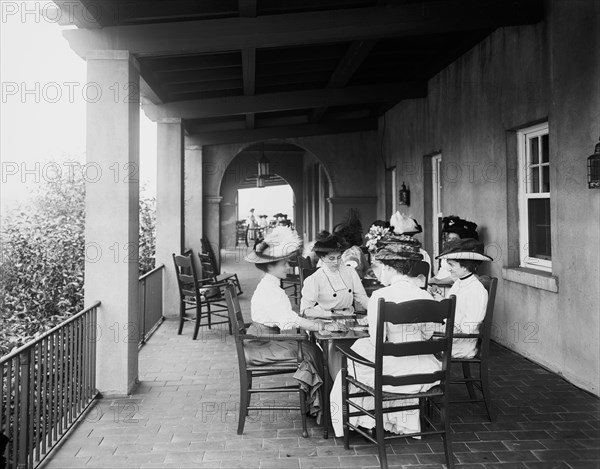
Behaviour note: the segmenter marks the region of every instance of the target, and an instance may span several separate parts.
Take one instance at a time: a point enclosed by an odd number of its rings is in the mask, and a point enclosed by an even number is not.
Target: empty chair
[[[211,279],[198,279],[191,250],[181,255],[172,254],[175,268],[180,297],[180,314],[178,334],[182,333],[184,322],[191,320],[195,321],[193,339],[196,340],[200,326],[206,326],[210,329],[213,325],[229,323],[229,333],[231,333],[231,326],[224,301],[223,290],[230,283],[226,282],[215,282]],[[195,310],[195,316],[187,316],[187,310]],[[202,319],[206,317],[206,323],[202,325]],[[217,321],[213,321],[213,315],[217,317]]]
[[[250,410],[298,410],[302,419],[302,437],[308,437],[306,421],[306,394],[299,383],[291,385],[275,385],[267,387],[262,383],[256,383],[255,379],[277,375],[295,374],[303,359],[302,350],[302,343],[308,340],[308,336],[304,334],[283,334],[251,335],[246,332],[249,324],[245,324],[234,286],[230,284],[225,288],[225,295],[228,307],[229,316],[235,339],[238,359],[240,379],[240,395],[239,416],[237,433],[242,435],[247,415]],[[273,341],[282,340],[286,341],[297,340],[298,347],[297,363],[274,363],[266,365],[251,365],[247,363],[245,351],[245,342],[258,340]],[[251,404],[252,395],[259,393],[291,393],[299,393],[299,403],[295,405],[271,405]]]
[[[479,328],[479,332],[470,334],[462,333],[454,333],[454,339],[477,339],[477,354],[471,358],[452,358],[452,363],[462,365],[462,378],[453,379],[451,384],[465,384],[469,394],[469,399],[457,400],[452,399],[452,403],[484,403],[490,421],[493,421],[494,415],[489,387],[488,363],[489,357],[490,340],[497,284],[498,280],[494,277],[484,276],[480,276],[479,279],[488,292],[488,301],[486,309],[485,317]],[[478,368],[476,377],[472,375],[471,365],[475,365]],[[477,388],[481,394],[481,399],[476,395],[475,388]]]
[[[198,253],[198,255],[202,269],[202,279],[211,279],[215,283],[230,282],[235,286],[237,294],[239,295],[243,293],[238,277],[236,273],[226,273],[218,274],[214,263],[211,259],[211,256],[205,253]]]
[[[346,345],[338,345],[337,349],[342,353],[342,413],[345,449],[349,449],[349,431],[353,429],[377,445],[381,468],[387,468],[387,455],[385,446],[388,441],[409,436],[442,435],[448,468],[453,468],[453,458],[449,415],[448,411],[452,340],[456,297],[438,302],[434,300],[420,299],[395,303],[379,298],[378,304],[375,349],[375,358],[372,362]],[[408,433],[386,435],[384,429],[384,414],[420,410],[420,417],[431,429],[415,426],[419,431]],[[445,323],[443,335],[427,340],[422,332],[427,323]],[[375,436],[363,431],[356,420],[351,422],[350,417],[368,416],[375,421]],[[415,359],[424,366],[426,362],[435,363],[434,355],[441,357],[441,366],[430,366],[428,370],[415,369]],[[410,337],[405,337],[403,341],[391,342],[386,339],[393,324],[394,334],[404,336],[411,330]],[[438,411],[441,421],[436,425],[425,410],[434,409]],[[405,367],[410,374],[395,375],[385,374]],[[408,389],[422,392],[406,393]],[[348,360],[354,364],[348,367]]]

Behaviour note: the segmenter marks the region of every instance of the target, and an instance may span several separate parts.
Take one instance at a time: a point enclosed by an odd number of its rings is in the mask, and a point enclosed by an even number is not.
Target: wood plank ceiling
[[[542,19],[542,0],[168,0],[80,0],[74,9],[72,0],[54,1],[63,10],[82,13],[68,16],[78,28],[63,31],[73,49],[83,57],[92,49],[127,49],[137,57],[144,83],[143,94],[145,112],[154,119],[183,117],[187,133],[205,144],[229,143],[375,129],[380,115],[401,100],[425,97],[429,79],[480,41],[498,27],[534,23]]]

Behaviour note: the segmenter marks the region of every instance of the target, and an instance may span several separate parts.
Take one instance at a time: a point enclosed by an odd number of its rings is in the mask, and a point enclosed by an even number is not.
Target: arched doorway
[[[236,222],[247,217],[249,208],[256,208],[255,216],[263,214],[271,216],[281,210],[273,208],[278,204],[274,203],[264,207],[245,207],[239,200],[239,191],[264,185],[259,191],[267,191],[271,188],[289,186],[293,194],[293,204],[287,218],[292,219],[295,229],[307,240],[313,238],[320,229],[331,229],[331,211],[328,200],[332,193],[331,182],[321,162],[311,153],[297,145],[285,142],[261,142],[249,146],[239,152],[227,167],[223,175],[220,187],[221,202],[220,207],[220,233],[221,247],[228,249],[236,247]],[[269,177],[259,182],[259,162],[269,161]]]

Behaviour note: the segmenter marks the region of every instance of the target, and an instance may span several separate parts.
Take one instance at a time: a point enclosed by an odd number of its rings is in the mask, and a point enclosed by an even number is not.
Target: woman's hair
[[[417,261],[408,259],[383,259],[378,261],[392,268],[402,275],[410,275],[411,272]]]
[[[265,263],[256,263],[255,266],[260,270],[268,274],[269,266],[274,266],[282,260],[278,260],[276,261]]]
[[[475,260],[461,259],[455,259],[453,260],[466,269],[471,273],[475,273],[478,267],[481,263],[482,261]]]
[[[326,256],[332,252],[335,252],[333,251],[314,251],[315,253],[320,259]]]

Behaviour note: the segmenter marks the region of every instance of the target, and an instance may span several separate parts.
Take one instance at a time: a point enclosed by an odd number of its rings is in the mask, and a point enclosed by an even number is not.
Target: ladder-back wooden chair
[[[303,359],[302,352],[302,342],[307,341],[309,337],[305,334],[285,334],[251,335],[247,333],[247,328],[250,324],[245,324],[238,298],[233,285],[229,284],[225,290],[225,295],[236,344],[240,378],[240,395],[239,416],[237,433],[242,435],[248,413],[252,410],[298,410],[301,416],[303,429],[302,434],[304,438],[308,437],[306,418],[306,394],[299,383],[292,385],[285,385],[263,386],[263,383],[255,383],[255,379],[277,375],[287,375],[295,373]],[[275,363],[267,365],[251,365],[247,363],[243,343],[249,340],[296,340],[298,344],[298,354],[297,363],[292,364],[288,363],[279,364]],[[259,401],[255,406],[251,404],[252,395],[260,393],[280,393],[289,394],[290,392],[299,394],[299,405],[261,405]]]
[[[211,279],[198,279],[191,249],[182,255],[172,254],[180,296],[180,313],[178,335],[182,333],[184,322],[192,320],[196,322],[192,339],[196,341],[200,326],[207,326],[210,330],[213,325],[229,323],[229,330],[231,334],[231,326],[227,312],[227,308],[224,302],[223,289],[229,282],[215,282]],[[187,316],[187,310],[195,310],[195,316]],[[206,323],[202,324],[203,317],[207,318]],[[213,315],[218,319],[213,322]]]
[[[452,364],[462,364],[462,378],[453,379],[451,384],[462,384],[466,385],[469,395],[469,399],[457,400],[451,400],[452,403],[484,403],[490,422],[495,418],[489,387],[489,379],[488,366],[490,347],[490,340],[495,300],[498,279],[494,277],[484,276],[480,276],[479,279],[488,292],[488,301],[485,316],[483,321],[479,328],[479,332],[474,334],[458,333],[453,334],[455,339],[478,339],[478,351],[474,358],[452,358]],[[471,365],[476,365],[479,373],[475,376],[472,375]],[[477,388],[481,394],[481,399],[477,395],[474,388]]]
[[[220,283],[227,282],[231,283],[235,286],[237,294],[241,296],[242,292],[240,282],[236,273],[224,273],[218,274],[215,266],[209,254],[203,253],[197,253],[202,267],[202,279],[211,279],[215,283]]]
[[[349,429],[354,430],[378,446],[379,459],[381,468],[388,468],[385,444],[391,440],[413,436],[442,435],[448,468],[453,468],[453,457],[451,441],[450,418],[448,411],[452,340],[456,299],[454,295],[449,299],[440,302],[433,300],[416,300],[399,303],[387,302],[381,297],[378,302],[375,361],[370,361],[353,351],[349,345],[338,345],[337,349],[342,353],[342,414],[344,429],[344,447],[349,450]],[[417,355],[432,355],[441,356],[441,370],[435,372],[394,376],[384,374],[383,364],[386,356],[405,357]],[[443,335],[426,340],[397,343],[384,341],[386,324],[399,324],[442,323],[446,322]],[[383,413],[417,410],[421,409],[421,418],[431,429],[413,433],[385,435],[383,419]],[[374,369],[374,386],[360,381],[348,372],[348,360]],[[425,392],[406,394],[382,391],[384,386],[398,386],[436,383],[440,383]],[[349,422],[350,417],[368,415],[376,421],[376,430],[375,437]],[[365,410],[356,399],[365,397],[373,398],[374,408]],[[436,424],[426,410],[435,409],[440,415],[441,422]],[[401,401],[418,398],[419,404],[405,404]],[[389,407],[384,407],[384,402],[393,402]]]
[[[300,299],[300,292],[301,288],[300,275],[295,273],[295,269],[298,267],[298,263],[296,259],[290,259],[288,262],[290,267],[294,273],[288,273],[285,279],[280,279],[280,284],[281,288],[285,291],[288,296],[293,299],[295,304],[298,304]],[[287,291],[291,289],[291,293]]]

